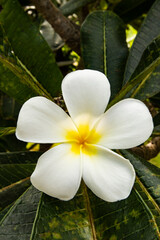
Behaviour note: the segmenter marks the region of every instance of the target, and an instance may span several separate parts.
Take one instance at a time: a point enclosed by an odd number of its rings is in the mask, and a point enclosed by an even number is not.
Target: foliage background
[[[160,239],[160,173],[159,169],[160,165],[160,56],[160,0],[68,0],[52,0],[53,6],[50,0],[43,1],[11,0],[0,0],[1,11],[0,16],[0,183],[1,187],[0,194],[0,240],[49,240],[53,239],[78,240],[130,240],[134,239],[153,240]],[[31,97],[39,95],[47,97],[65,109],[60,87],[62,79],[68,72],[84,68],[95,69],[105,73],[111,83],[112,95],[109,107],[121,99],[128,97],[136,98],[145,102],[152,114],[155,128],[151,137],[144,145],[128,151],[124,150],[119,153],[130,160],[136,170],[137,175],[136,182],[130,196],[125,200],[114,203],[108,203],[96,197],[82,182],[81,187],[76,196],[73,200],[65,202],[52,198],[38,191],[30,185],[29,177],[33,171],[38,158],[50,146],[26,143],[17,140],[14,134],[19,111],[23,103]],[[44,4],[49,3],[50,11],[46,11]],[[56,18],[60,18],[60,25],[56,25]]]

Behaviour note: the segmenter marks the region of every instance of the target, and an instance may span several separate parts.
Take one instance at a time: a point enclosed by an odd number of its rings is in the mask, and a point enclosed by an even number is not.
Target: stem
[[[72,22],[62,14],[62,12],[53,4],[51,0],[32,0],[37,9],[43,16],[52,26],[55,30],[68,45],[72,49],[79,54],[80,52],[80,31],[79,26],[78,26]]]

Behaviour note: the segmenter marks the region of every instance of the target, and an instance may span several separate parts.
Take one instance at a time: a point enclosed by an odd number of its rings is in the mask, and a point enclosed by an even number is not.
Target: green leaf
[[[147,81],[147,80],[150,76],[154,70],[160,63],[160,36],[159,36],[147,47],[143,54],[140,62],[130,79],[123,87],[119,93],[117,95],[112,101],[109,105],[109,107],[111,106],[122,99],[127,95],[125,94],[131,95],[132,92],[135,86],[139,84],[143,84],[143,82]]]
[[[12,202],[12,204],[8,206],[4,209],[1,211],[0,212],[0,222],[2,219],[11,207],[13,204]]]
[[[150,98],[160,92],[160,66],[158,65],[153,72],[149,77],[143,80],[142,81],[132,93],[131,96],[132,97],[136,98],[142,101],[147,100],[145,99]]]
[[[0,89],[7,94],[12,97],[16,98],[16,100],[23,103],[23,102],[32,97],[36,95],[36,93],[31,90],[26,84],[22,84],[22,83],[18,77],[6,67],[4,66],[0,63]]]
[[[98,198],[83,185],[74,199],[67,202],[59,201],[44,194],[38,208],[32,231],[31,240],[36,240],[45,239],[52,240],[50,239],[80,240],[89,239],[93,240],[100,239],[108,239],[112,240],[117,239],[128,239],[132,240],[137,239],[153,240],[159,239],[159,230],[154,217],[148,213],[148,209],[144,202],[144,198],[147,203],[147,197],[145,193],[142,193],[141,184],[137,182],[133,191],[129,198],[123,201],[112,203],[105,202]],[[152,211],[156,211],[151,204],[150,207]]]
[[[73,240],[75,239],[80,240],[89,239],[93,240],[102,239],[116,240],[120,239],[139,240],[158,240],[160,236],[159,228],[160,218],[160,211],[159,207],[160,201],[160,174],[159,169],[146,161],[137,157],[125,150],[122,152],[125,157],[130,159],[137,172],[137,180],[131,194],[127,199],[113,203],[108,203],[98,198],[82,183],[82,184],[76,196],[71,201],[61,201],[43,194],[40,199],[40,193],[32,187],[18,199],[5,216],[3,217],[0,232],[1,239],[9,240],[10,238],[13,240],[17,240],[17,236],[19,236],[18,240],[30,239],[31,240],[49,240],[58,239]],[[8,232],[7,230],[8,226],[10,226]]]
[[[30,89],[30,91],[34,93],[34,96],[39,95],[44,96],[50,99],[52,99],[50,95],[43,87],[35,78],[25,67],[18,59],[8,58],[10,57],[5,57],[4,55],[0,54],[0,61],[3,65],[3,67],[5,67],[9,69],[12,72],[19,78],[16,82],[16,87],[15,85],[11,88],[13,97],[17,98],[16,91],[14,91],[14,89],[15,87],[19,89],[19,84],[22,85],[23,85],[24,91],[26,87],[27,85]],[[6,82],[2,81],[1,84],[2,87],[5,86],[4,90],[6,87]],[[23,100],[25,100],[24,97],[23,95]],[[11,79],[8,80],[11,82]],[[1,88],[2,90],[4,89],[2,88]],[[25,84],[26,86],[24,86]],[[3,78],[2,79],[3,81]],[[12,83],[13,85],[13,82]]]
[[[7,186],[20,180],[30,176],[32,173],[35,167],[35,164],[41,153],[37,152],[16,152],[14,153],[0,153],[0,188]]]
[[[5,215],[2,219],[1,221],[0,236],[1,239],[10,240],[8,239],[17,240],[26,240],[30,239],[30,234],[32,230],[32,224],[34,220],[36,214],[36,210],[41,196],[41,193],[31,186],[14,204]]]
[[[30,98],[37,95],[37,91],[28,84],[30,86],[27,86],[27,82],[25,82],[26,77],[28,80],[28,77],[31,83],[32,81],[31,77],[28,73],[28,71],[24,70],[24,67],[22,70],[22,63],[19,67],[17,63],[18,60],[13,53],[10,48],[10,43],[9,45],[8,40],[4,34],[1,25],[0,27],[0,88],[2,91],[18,100],[18,101],[23,103],[25,101],[29,98]],[[18,68],[17,70],[15,69]]]
[[[15,134],[10,134],[12,135],[5,135],[0,138],[0,152],[6,152],[21,151],[26,151],[26,143],[21,141],[16,138]]]
[[[20,60],[23,64],[32,74],[47,91],[54,97],[60,90],[60,84],[62,79],[62,75],[56,63],[55,58],[52,51],[48,45],[39,32],[39,29],[31,21],[20,5],[17,0],[14,1],[10,0],[1,0],[0,2],[3,8],[0,14],[0,21],[7,36],[13,50],[15,54]]]
[[[5,135],[9,135],[15,133],[15,127],[0,127],[0,137],[1,137]]]
[[[130,51],[126,66],[124,80],[124,84],[128,81],[129,81],[131,77],[138,65],[141,59],[142,55],[144,51],[147,47],[155,38],[159,36],[160,30],[159,11],[160,13],[160,1],[158,0],[153,4],[153,5],[147,15],[135,39]]]
[[[155,222],[157,222],[157,225],[160,226],[160,200],[160,172],[159,168],[151,164],[147,161],[146,160],[139,157],[126,150],[121,150],[121,152],[125,158],[129,159],[130,161],[133,165],[136,171],[136,173],[138,177],[138,182],[141,187],[143,191],[147,196],[148,197],[147,202],[144,203],[144,208],[145,207],[147,208],[148,207],[150,211],[150,215],[154,215],[152,216],[155,217]],[[152,210],[151,205],[155,207]],[[148,206],[145,206],[145,204],[147,205]]]
[[[1,104],[0,113],[0,124],[2,127],[10,125],[13,126],[15,126],[20,109],[22,105],[20,103],[16,102],[14,98],[10,97],[3,93],[0,93],[0,106]]]
[[[30,181],[29,177],[24,179],[23,179],[15,183],[1,189],[0,190],[0,200],[1,198],[0,205],[0,209],[3,209],[10,205],[12,203],[20,197],[18,196],[21,196],[24,191],[30,186]]]
[[[125,65],[128,52],[125,37],[125,32],[124,25],[120,18],[112,12],[108,11],[97,11],[92,13],[87,17],[82,26],[81,31],[82,48],[82,52],[85,68],[93,69],[98,70],[106,74],[111,84],[112,98],[116,95],[121,88]]]

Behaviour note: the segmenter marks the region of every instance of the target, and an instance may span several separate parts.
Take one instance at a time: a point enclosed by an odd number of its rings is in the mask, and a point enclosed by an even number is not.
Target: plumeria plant
[[[91,190],[99,197],[106,201],[112,202],[120,200],[128,197],[135,181],[135,172],[133,167],[129,161],[110,149],[124,148],[123,149],[134,147],[141,144],[148,139],[152,132],[153,128],[153,121],[148,109],[143,103],[135,99],[125,99],[116,104],[104,113],[110,97],[110,85],[108,80],[103,73],[93,70],[80,70],[68,74],[63,80],[62,85],[62,92],[70,117],[58,105],[43,97],[35,97],[30,99],[23,105],[18,118],[16,133],[18,139],[28,142],[49,143],[58,143],[58,145],[53,147],[41,156],[31,177],[32,184],[38,189],[53,197],[68,201],[74,197],[80,185],[82,176],[84,181]]]
[[[160,32],[160,1],[104,0],[97,1],[91,0],[30,0],[0,0],[0,107],[0,182],[1,186],[0,197],[0,240],[51,240],[55,239],[72,240],[160,240],[160,154]]]

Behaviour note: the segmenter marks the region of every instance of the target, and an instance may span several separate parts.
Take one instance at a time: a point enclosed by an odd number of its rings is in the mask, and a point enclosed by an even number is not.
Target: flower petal
[[[101,137],[98,144],[108,148],[115,149],[125,149],[129,148],[134,147],[141,144],[148,139],[151,134],[153,130],[153,123],[151,115],[147,107],[141,101],[134,99],[125,99],[116,104],[107,111],[104,115],[99,122],[97,126],[96,131],[100,133],[102,137]]]
[[[72,153],[71,149],[73,145],[66,143],[52,148],[42,155],[39,159],[35,169],[31,177],[31,181],[34,186],[39,190],[53,197],[63,200],[69,200],[73,198],[77,191],[79,187],[81,179],[82,172],[81,165],[81,159],[80,155]]]
[[[68,74],[64,79],[62,83],[62,91],[65,102],[68,110],[71,117],[75,122],[79,124],[79,122],[82,123],[81,119],[85,117],[85,121],[88,118],[88,121],[92,121],[92,117],[95,118],[103,113],[104,113],[106,107],[108,103],[110,96],[110,85],[108,80],[104,74],[100,72],[99,71],[86,69],[87,70],[79,70]],[[89,117],[86,117],[86,115],[89,116]],[[79,119],[80,116],[80,121]]]
[[[42,97],[34,97],[25,102],[20,111],[17,124],[16,135],[18,139],[29,142],[44,143],[49,143],[62,142],[67,141],[66,138],[66,131],[68,130],[72,130],[76,131],[76,129],[70,117],[57,105],[51,101],[46,98]]]
[[[109,202],[113,202],[127,198],[129,195],[133,186],[135,179],[135,172],[133,167],[128,160],[108,149],[91,145],[87,148],[87,153],[83,152],[83,178],[87,186],[99,197],[104,200]],[[88,154],[90,151],[91,155]]]

